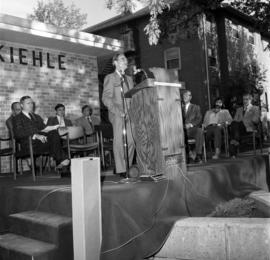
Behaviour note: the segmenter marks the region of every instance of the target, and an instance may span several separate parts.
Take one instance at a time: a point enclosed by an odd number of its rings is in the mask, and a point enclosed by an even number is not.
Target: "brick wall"
[[[21,96],[28,95],[32,97],[36,104],[36,113],[40,114],[43,118],[55,115],[54,106],[58,103],[63,103],[66,107],[66,116],[72,120],[72,121],[81,115],[81,105],[90,104],[94,109],[94,114],[99,117],[99,103],[98,80],[96,57],[67,53],[52,49],[46,49],[39,47],[28,45],[19,44],[11,42],[1,41],[0,45],[4,45],[1,50],[1,55],[6,62],[0,61],[0,109],[0,126],[1,136],[8,136],[5,121],[10,115],[10,106],[12,102],[19,100]],[[42,52],[42,67],[38,66],[33,66],[32,55],[32,50],[37,53]],[[9,171],[9,165],[8,160],[1,157],[1,172],[5,172]],[[20,64],[19,57],[19,48],[27,49],[23,53],[23,62],[28,65]],[[65,70],[58,68],[58,55],[63,55],[62,59],[63,63],[62,66]],[[10,63],[10,47],[13,47],[14,62]],[[56,68],[48,68],[47,57],[48,52],[50,55],[50,65]]]

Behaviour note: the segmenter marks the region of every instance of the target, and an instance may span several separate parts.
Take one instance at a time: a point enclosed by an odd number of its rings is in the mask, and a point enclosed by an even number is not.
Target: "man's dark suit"
[[[28,154],[29,144],[28,140],[29,136],[34,136],[34,134],[41,134],[47,137],[47,142],[43,143],[38,139],[33,140],[33,146],[34,154],[38,154],[42,153],[47,152],[56,159],[56,163],[58,164],[62,161],[67,158],[65,155],[61,146],[61,142],[60,137],[57,131],[53,130],[48,133],[40,132],[46,127],[42,119],[39,115],[33,113],[31,114],[32,118],[28,118],[22,111],[21,113],[15,116],[13,121],[14,129],[14,134],[15,138],[21,145],[22,151],[25,151],[26,154]]]
[[[230,127],[230,152],[231,156],[235,156],[237,152],[237,148],[241,139],[241,136],[251,132],[254,130],[256,130],[260,121],[260,110],[258,106],[250,105],[248,109],[244,110],[244,107],[241,107],[237,108],[236,113]]]
[[[60,122],[58,120],[57,116],[53,117],[49,117],[48,120],[47,124],[48,126],[52,126],[60,124]],[[64,118],[65,126],[71,126],[73,125],[71,121],[71,120]]]
[[[14,115],[11,115],[6,121],[6,125],[8,129],[9,133],[9,136],[12,138],[14,138],[13,125],[13,123]]]
[[[190,104],[187,111],[185,111],[185,106],[184,109],[184,114],[183,112],[184,119],[184,123],[186,124],[190,123],[195,127],[201,126],[200,125],[202,119],[201,110],[200,112],[200,107],[197,105],[190,103]]]
[[[184,124],[190,124],[194,125],[190,128],[186,129],[186,133],[188,138],[194,138],[196,142],[195,146],[195,150],[197,154],[202,154],[203,137],[202,128],[201,130],[200,125],[202,118],[202,117],[199,105],[192,104],[190,103],[187,111],[185,111],[185,105],[183,108],[183,116]]]

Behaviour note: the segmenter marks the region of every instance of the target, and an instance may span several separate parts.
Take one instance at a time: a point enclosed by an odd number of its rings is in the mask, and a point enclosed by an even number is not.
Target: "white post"
[[[100,158],[84,157],[86,158],[77,158],[71,160],[71,179],[72,201],[72,211],[73,233],[74,260],[87,260],[91,259],[96,260],[100,259],[100,254],[102,234],[101,210],[100,165]]]

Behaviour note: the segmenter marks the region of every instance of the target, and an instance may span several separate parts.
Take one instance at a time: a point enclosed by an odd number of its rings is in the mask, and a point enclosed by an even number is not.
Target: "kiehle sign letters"
[[[15,48],[13,47],[5,47],[4,45],[0,45],[0,62],[6,62],[15,63],[15,57],[19,57],[18,58],[17,64],[18,63],[22,65],[31,65],[35,67],[41,67],[46,64],[47,68],[52,69],[66,70],[65,66],[65,60],[64,62],[65,55],[59,54],[60,55],[55,55],[48,53],[49,52],[44,53],[41,51],[33,51],[35,50],[29,51],[24,48],[19,48],[15,50]],[[5,49],[9,49],[6,51],[7,55],[1,54]]]

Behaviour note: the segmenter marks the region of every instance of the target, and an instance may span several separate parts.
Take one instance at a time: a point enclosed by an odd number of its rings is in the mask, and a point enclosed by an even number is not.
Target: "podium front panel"
[[[163,156],[160,144],[161,143],[161,139],[159,127],[159,117],[158,112],[157,93],[151,88],[147,88],[149,89],[144,89],[134,95],[131,101],[130,113],[133,130],[134,139],[136,144],[137,160],[140,171],[144,174],[153,175],[157,173],[163,173],[164,163]]]
[[[186,161],[185,156],[185,148],[184,135],[182,114],[182,110],[180,97],[180,93],[178,88],[164,86],[160,86],[156,88],[158,104],[158,108],[159,122],[161,147],[163,155],[165,162],[165,167],[166,167],[172,164],[180,164],[181,168],[185,169],[185,165]]]
[[[184,144],[184,135],[182,119],[182,115],[179,89],[177,88],[165,86],[156,86],[152,88],[146,88],[134,94],[131,101],[130,114],[133,127],[133,134],[136,144],[137,160],[141,173],[150,175],[154,174],[165,173],[166,169],[172,165],[177,165],[186,171],[185,151]]]

